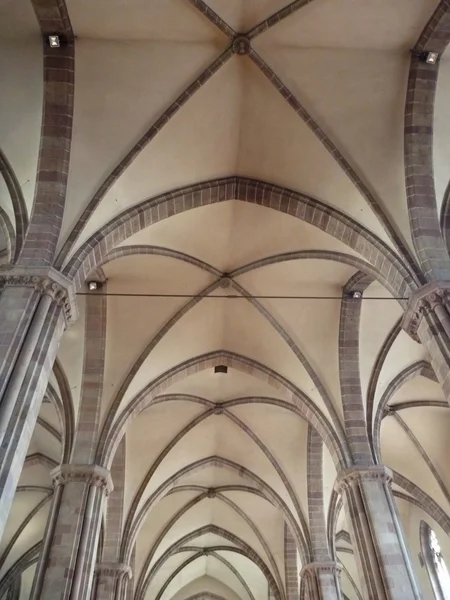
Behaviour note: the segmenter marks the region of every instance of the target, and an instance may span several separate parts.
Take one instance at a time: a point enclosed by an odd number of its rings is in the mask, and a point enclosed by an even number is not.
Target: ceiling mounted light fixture
[[[227,374],[228,370],[228,367],[223,365],[218,365],[214,367],[214,373],[217,374]]]
[[[60,39],[59,35],[53,34],[51,35],[49,35],[48,38],[49,44],[51,48],[56,48],[60,47]]]
[[[439,54],[436,52],[427,52],[426,55],[425,61],[429,64],[436,64],[439,58]]]
[[[362,297],[362,292],[360,291],[355,291],[351,292],[351,297],[354,299],[361,299]]]
[[[99,286],[98,282],[94,281],[89,281],[87,285],[88,285],[88,287],[89,291],[93,291],[97,290]]]

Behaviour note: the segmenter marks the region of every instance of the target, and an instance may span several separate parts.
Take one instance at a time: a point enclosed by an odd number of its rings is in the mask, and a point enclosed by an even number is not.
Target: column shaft
[[[402,530],[390,487],[391,475],[390,471],[381,465],[373,467],[348,469],[339,475],[335,488],[342,493],[348,521],[352,534],[364,597],[368,599],[387,600],[419,600],[421,596],[413,573]]]
[[[95,465],[63,465],[52,472],[56,487],[53,504],[44,539],[44,543],[36,573],[31,597],[35,600],[83,600],[90,597],[101,523],[106,498],[113,486],[108,471]]]

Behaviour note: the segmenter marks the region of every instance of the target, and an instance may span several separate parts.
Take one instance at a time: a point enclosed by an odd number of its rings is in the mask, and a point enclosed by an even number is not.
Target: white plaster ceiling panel
[[[182,571],[175,577],[167,588],[161,599],[164,600],[171,598],[174,594],[191,581],[196,579],[201,576],[206,574],[206,569],[207,557],[200,557],[200,558],[191,563],[187,568]],[[153,592],[147,595],[148,599],[156,597],[155,590],[150,587],[149,591]],[[228,585],[233,588],[235,587],[232,582],[227,581]]]
[[[406,423],[418,440],[432,462],[447,488],[450,489],[450,474],[448,468],[448,458],[450,451],[450,442],[448,434],[450,423],[450,411],[448,408],[428,407],[425,409],[410,409],[400,412],[399,415]]]
[[[247,425],[268,449],[278,463],[299,501],[305,516],[307,515],[306,459],[307,424],[302,419],[283,409],[274,406],[250,404],[252,405],[235,407],[230,411]],[[277,487],[278,494],[282,490],[285,495],[284,483],[282,488]]]
[[[19,600],[28,600],[31,596],[31,591],[35,573],[36,568],[37,564],[34,564],[23,572],[21,579],[20,597]]]
[[[155,558],[154,562],[159,559],[170,546],[185,536],[194,532],[199,529],[209,525],[214,525],[228,532],[241,540],[255,550],[258,554],[262,556],[264,552],[262,547],[255,534],[237,513],[217,498],[213,499],[206,498],[194,506],[177,521],[168,533],[160,545],[155,553]],[[196,546],[207,547],[205,536],[201,536],[186,543],[189,546]],[[219,535],[219,545],[228,545],[228,540]]]
[[[438,4],[438,0],[396,0],[395,4],[388,0],[379,0],[375,3],[365,0],[343,0],[337,3],[332,0],[317,0],[308,4],[292,16],[282,21],[263,36],[268,40],[286,45],[317,48],[346,48],[359,50],[366,49],[408,51],[417,40],[422,30]]]
[[[265,499],[254,494],[241,491],[227,491],[221,493],[234,502],[242,510],[246,513],[253,523],[258,529],[266,542],[274,558],[280,574],[284,573],[284,521],[282,513]],[[262,550],[260,555],[268,562],[266,553]]]
[[[450,126],[448,116],[448,99],[450,92],[450,56],[447,51],[440,60],[439,72],[435,102],[433,146],[434,169],[436,197],[438,211],[440,211],[445,192],[450,180]]]
[[[166,583],[170,580],[171,576],[178,568],[182,567],[184,562],[195,556],[195,553],[186,553],[182,552],[172,557],[162,566],[160,570],[151,581],[148,589],[146,597],[150,597],[156,598],[163,588]],[[183,568],[176,577],[174,581],[178,580],[179,584],[183,585],[190,580],[193,573],[197,578],[199,573],[206,572],[205,558],[201,557],[195,560]],[[162,597],[167,597],[165,592]],[[148,594],[150,591],[150,596]]]
[[[384,464],[405,476],[428,493],[428,494],[442,506],[446,506],[448,504],[436,481],[421,455],[402,428],[393,418],[388,417],[383,420],[381,430],[381,444],[382,460]]]
[[[266,577],[259,567],[252,561],[248,558],[231,551],[221,551],[216,553],[228,562],[242,576],[249,588],[255,598],[264,598],[267,593],[268,586]],[[226,581],[231,575],[230,570],[223,564],[215,559],[208,557],[207,568],[207,574],[214,576],[216,572],[223,572],[222,580]]]
[[[280,399],[286,399],[283,393],[267,383],[257,379],[253,376],[229,367],[228,374],[217,374],[211,369],[206,370],[195,374],[183,381],[174,384],[168,388],[167,392],[171,394],[183,393],[206,398],[216,403],[224,402],[239,398],[256,397],[268,397]]]
[[[139,531],[136,542],[136,556],[135,560],[136,578],[138,578],[144,565],[144,563],[150,551],[154,546],[158,537],[174,515],[186,504],[194,498],[198,496],[200,492],[196,491],[181,491],[166,496],[159,502],[147,513]],[[154,564],[156,558],[154,558],[151,564]],[[162,551],[159,550],[159,556]]]
[[[124,381],[131,368],[158,333],[183,305],[189,302],[189,298],[110,296],[108,300],[108,325],[103,402],[102,409],[106,409]],[[108,280],[107,292],[111,294],[174,294],[195,295],[215,280],[210,274],[185,262],[162,256],[140,255],[121,258],[105,266],[104,271]],[[157,345],[149,357],[149,362],[153,361],[153,355],[159,350]]]
[[[17,492],[14,497],[11,509],[9,513],[4,532],[0,544],[0,556],[2,556],[5,549],[18,528],[27,516],[33,509],[36,506],[44,499],[47,494],[46,492]]]
[[[0,178],[0,208],[5,212],[5,217],[9,219],[11,226],[14,231],[16,226],[14,211],[9,191],[6,185],[5,181],[1,175]],[[7,241],[4,235],[3,231],[0,231],[0,250],[6,249],[7,245]]]
[[[247,486],[255,488],[256,486],[252,480],[233,470],[222,468],[218,469],[214,466],[209,466],[187,475],[183,478],[182,483],[184,485],[201,485],[207,488],[232,485],[230,486]]]
[[[42,40],[39,34],[29,36],[20,40],[5,40],[2,35],[0,46],[0,104],[2,108],[0,118],[0,132],[1,148],[15,173],[23,194],[28,212],[30,214],[34,196],[35,184],[39,151],[43,102],[43,76]],[[30,3],[20,1],[16,4],[28,5],[27,10],[23,10],[23,19],[25,23],[31,18],[36,22]],[[1,195],[0,200],[2,208],[8,207],[10,203],[9,195]],[[4,19],[8,20],[8,10],[0,7],[0,23],[5,23]],[[12,13],[17,10],[9,6]],[[28,7],[31,12],[31,17],[28,12]]]
[[[55,408],[52,402],[42,402],[39,412],[39,416],[41,417],[55,429],[61,433],[61,423]]]
[[[387,52],[326,49],[301,49],[272,46],[261,46],[261,52],[264,58],[276,72],[295,96],[317,121],[370,190],[391,221],[396,224],[412,247],[409,235],[409,224],[406,206],[403,159],[404,107],[409,61],[407,55],[393,55]],[[356,201],[355,192],[345,198],[339,188],[334,191],[334,198],[330,202],[362,223],[389,244],[386,234],[367,203]],[[328,163],[323,162],[322,169],[328,169]]]
[[[78,409],[80,401],[81,393],[83,369],[83,363],[85,332],[85,300],[83,296],[77,296],[77,304],[79,316],[75,324],[66,330],[61,340],[58,352],[58,358],[67,378],[73,401],[75,418],[78,419]]]
[[[235,576],[231,574],[230,570],[226,566],[219,562],[215,559],[208,557],[206,563],[206,574],[230,586],[242,598],[249,598],[248,594],[243,586]]]
[[[356,561],[354,555],[342,552],[338,552],[338,557],[344,568],[341,578],[343,585],[343,591],[350,600],[359,600],[358,591],[360,592],[361,589],[356,566]]]
[[[345,173],[315,135],[289,105],[275,88],[253,64],[248,64],[246,70],[244,102],[241,117],[241,129],[239,153],[239,174],[276,183],[306,194],[337,208],[368,228],[382,234],[382,230],[378,227],[369,207]]]
[[[394,405],[410,401],[430,400],[445,401],[442,389],[438,383],[423,376],[419,376],[405,383],[393,396],[389,403],[390,405]]]
[[[383,394],[395,377],[407,367],[419,361],[428,360],[428,356],[422,344],[415,343],[403,329],[397,337],[387,355],[380,373],[376,389],[375,400],[373,412],[375,416],[379,401]]]
[[[0,7],[0,38],[13,44],[20,38],[20,46],[23,40],[28,41],[32,38],[38,45],[41,41],[40,32],[37,20],[33,9],[33,5],[28,0],[2,0]]]
[[[160,566],[158,570],[151,579],[148,589],[153,597],[156,597],[157,593],[159,592],[175,570],[182,566],[184,562],[195,556],[196,552],[179,552],[172,556]],[[189,570],[189,567],[186,568],[186,574]],[[195,562],[190,564],[195,566]]]
[[[296,261],[269,266],[246,274],[239,278],[239,282],[253,295],[307,297],[296,299],[264,299],[260,301],[293,339],[318,375],[332,399],[335,409],[341,412],[337,355],[340,305],[340,299],[342,295],[342,287],[355,272],[354,268],[329,261]],[[315,385],[311,385],[303,389],[323,410],[323,404]],[[295,368],[288,376],[297,386],[299,369]],[[332,298],[317,300],[322,297]]]
[[[249,358],[271,369],[287,379],[306,394],[312,397],[325,413],[326,409],[320,397],[315,390],[315,385],[303,366],[285,341],[266,318],[258,312],[256,308],[246,300],[233,300],[228,302],[229,306],[224,315],[225,320],[223,348],[227,350]]]
[[[52,481],[49,473],[49,469],[47,465],[44,466],[39,463],[29,465],[25,465],[22,471],[20,476],[18,486],[32,485],[43,486],[48,487],[51,491],[52,485]]]
[[[67,0],[67,6],[75,32],[79,37],[90,38],[131,40],[146,39],[164,40],[179,43],[184,42],[207,41],[216,40],[219,34],[216,29],[212,26],[185,0],[153,0],[149,3],[145,0],[97,0],[93,3],[88,0]]]
[[[99,227],[128,207],[163,192],[182,186],[213,178],[228,176],[235,173],[239,131],[236,123],[239,119],[242,88],[241,84],[240,63],[233,57],[206,83],[202,86],[170,120],[157,136],[139,155],[112,187],[94,213],[80,239],[85,239]]]
[[[61,459],[61,441],[55,437],[52,433],[45,428],[45,422],[39,421],[34,431],[30,446],[34,445],[34,451],[40,452],[51,459],[53,459],[58,465]],[[31,454],[30,448],[27,453]]]
[[[208,5],[231,26],[237,32],[245,32],[259,24],[273,14],[290,4],[289,0],[209,0]]]
[[[123,405],[157,376],[162,374],[181,363],[191,358],[210,352],[222,349],[224,312],[228,301],[224,299],[216,299],[204,298],[189,311],[187,315],[176,323],[166,334],[155,349],[144,362],[135,376],[124,397]]]
[[[0,571],[0,577],[4,575],[13,564],[19,558],[30,548],[42,539],[44,533],[50,506],[50,502],[47,502],[35,516],[31,520],[22,531],[15,543],[11,551],[8,555]]]
[[[189,583],[178,593],[173,596],[173,600],[182,600],[198,593],[204,592],[208,592],[219,595],[228,600],[240,600],[240,596],[233,592],[230,587],[214,578],[205,575]]]
[[[363,397],[366,397],[367,389],[376,359],[388,335],[397,321],[402,316],[402,310],[397,301],[393,300],[391,295],[382,285],[377,282],[373,282],[364,292],[366,299],[362,301],[361,310],[359,336],[359,361],[361,385]],[[381,298],[379,300],[371,298]]]
[[[77,92],[75,97],[74,120],[68,194],[62,232],[67,235],[85,207],[108,175],[122,160],[144,134],[191,82],[195,80],[220,52],[216,45],[208,43],[170,44],[166,42],[132,41],[107,41],[80,39],[76,46],[76,78]],[[111,214],[122,207],[118,199],[111,197],[109,201]]]
[[[194,418],[204,410],[198,403],[179,402],[171,402],[167,407],[163,404],[155,405],[142,414],[129,425],[126,434],[127,458],[127,483],[126,488],[129,502],[136,492],[147,472],[154,463],[158,456],[176,435]],[[166,472],[166,476],[157,482],[153,477],[145,498],[171,473]]]
[[[317,228],[289,215],[264,207],[239,201],[226,201],[217,204],[201,207],[173,216],[147,228],[125,240],[119,246],[140,245],[154,245],[166,247],[187,253],[210,264],[225,273],[230,273],[235,269],[260,259],[288,252],[320,249],[344,253],[354,256],[360,256],[341,242]]]

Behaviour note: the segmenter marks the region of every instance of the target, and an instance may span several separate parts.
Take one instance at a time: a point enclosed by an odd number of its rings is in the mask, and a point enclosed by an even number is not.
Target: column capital
[[[377,481],[381,483],[386,483],[390,484],[393,478],[392,470],[383,465],[373,465],[375,466],[359,467],[355,466],[344,470],[338,474],[334,487],[336,491],[340,493],[344,490],[354,486],[362,482],[373,481]]]
[[[95,569],[96,575],[101,576],[114,578],[118,578],[121,576],[128,577],[131,581],[132,577],[132,570],[130,566],[124,563],[115,563],[113,562],[109,563],[97,563]]]
[[[97,465],[79,464],[63,464],[52,470],[51,475],[54,486],[63,485],[72,482],[81,482],[91,486],[100,487],[107,497],[113,490],[113,485],[110,472],[106,469]]]
[[[301,570],[300,575],[302,577],[309,573],[316,574],[326,574],[341,575],[342,567],[333,561],[322,561],[320,562],[312,562],[307,564],[303,566]]]
[[[402,327],[415,341],[419,341],[417,332],[424,314],[430,310],[434,310],[437,305],[442,304],[450,297],[450,281],[436,281],[427,284],[415,291],[409,299],[407,308],[403,316],[402,323]]]
[[[14,266],[11,268],[0,268],[0,288],[15,286],[33,288],[41,294],[50,296],[55,303],[63,309],[67,328],[76,321],[78,316],[74,283],[52,267],[44,267],[26,268],[18,266]]]

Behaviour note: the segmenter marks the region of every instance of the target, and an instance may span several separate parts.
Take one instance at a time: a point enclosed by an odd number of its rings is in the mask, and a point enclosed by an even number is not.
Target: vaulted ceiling
[[[125,416],[143,390],[149,390],[139,415],[126,428],[124,528],[134,528],[134,587],[136,600],[184,600],[205,592],[227,600],[267,598],[271,578],[285,598],[288,568],[284,553],[286,531],[309,548],[307,465],[309,426],[306,417],[320,413],[331,436],[341,440],[343,416],[339,367],[343,354],[341,297],[365,271],[364,295],[355,327],[365,412],[377,459],[395,470],[394,491],[424,592],[432,593],[417,561],[420,518],[430,521],[450,559],[450,547],[445,535],[450,508],[449,439],[450,414],[423,347],[400,330],[401,305],[372,273],[353,246],[342,242],[312,217],[308,222],[258,203],[231,197],[225,186],[270,184],[304,196],[339,211],[352,228],[370,232],[389,252],[398,253],[400,242],[414,255],[409,229],[403,163],[404,111],[410,52],[437,5],[437,0],[296,0],[208,0],[209,9],[200,0],[65,0],[76,38],[75,100],[71,163],[58,264],[65,267],[90,237],[120,215],[126,218],[139,203],[156,198],[160,206],[172,190],[225,178],[223,201],[207,200],[212,184],[204,186],[202,203],[161,208],[157,223],[130,230],[105,259],[100,273],[108,293],[102,419],[112,412]],[[0,552],[2,579],[42,539],[51,492],[50,469],[65,457],[78,413],[83,372],[86,296],[78,296],[80,319],[64,336],[47,398],[42,408]],[[3,155],[14,170],[28,215],[33,205],[42,112],[42,39],[30,0],[0,0],[0,173]],[[323,462],[325,509],[343,568],[343,588],[349,600],[359,600],[359,583],[344,513],[333,505],[336,459],[325,446]],[[441,58],[435,117],[434,159],[439,210],[450,178],[450,57]],[[12,238],[17,219],[7,179],[0,178],[0,211]],[[34,566],[23,569],[21,599],[28,598]],[[250,32],[243,42],[243,56],[229,49],[236,34]],[[429,496],[430,514],[416,501],[419,488]],[[9,245],[6,225],[0,237],[0,251]],[[214,373],[215,365],[228,365],[227,374]],[[163,387],[152,389],[152,383],[165,379]]]

